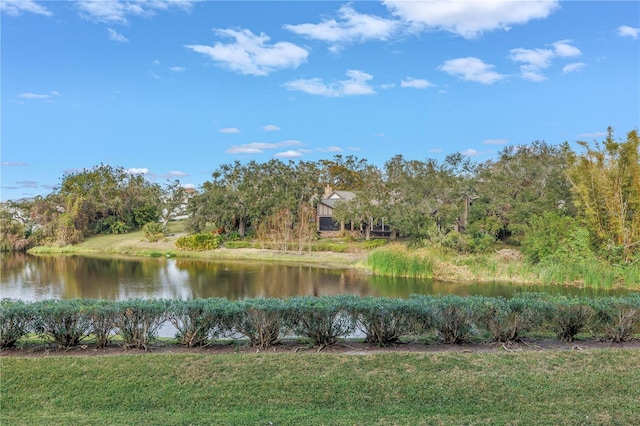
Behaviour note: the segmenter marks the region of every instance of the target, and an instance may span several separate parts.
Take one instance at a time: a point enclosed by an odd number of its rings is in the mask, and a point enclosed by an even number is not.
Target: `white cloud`
[[[635,40],[639,38],[638,37],[640,33],[640,28],[632,27],[625,25],[623,25],[617,28],[617,34],[622,37],[629,37]]]
[[[308,58],[308,51],[292,43],[286,42],[278,42],[274,44],[267,44],[270,38],[263,33],[256,35],[245,29],[238,31],[231,29],[218,29],[214,32],[221,37],[234,38],[234,42],[225,44],[218,42],[213,46],[201,45],[186,45],[187,48],[206,56],[222,66],[245,75],[265,76],[279,69],[296,68]]]
[[[16,181],[15,183],[21,188],[35,188],[39,187],[39,183],[37,181],[29,180],[25,180],[23,181]]]
[[[191,183],[185,183],[187,184],[183,184],[182,187],[186,189],[195,189],[195,185]]]
[[[125,43],[129,42],[129,39],[128,39],[121,34],[111,28],[107,28],[109,35],[109,39],[113,41],[121,42]]]
[[[281,152],[274,154],[274,157],[279,158],[297,158],[302,157],[303,153],[298,150],[286,150],[288,151]]]
[[[271,131],[277,131],[281,130],[280,127],[277,126],[272,124],[268,124],[268,125],[263,126],[263,130],[266,131],[270,132]]]
[[[363,42],[369,40],[386,40],[395,32],[399,24],[398,21],[390,20],[372,15],[362,14],[357,12],[349,5],[344,5],[339,9],[338,13],[340,17],[337,21],[333,19],[329,20],[324,20],[318,24],[314,24],[284,25],[284,28],[295,33],[309,38],[323,41],[331,44],[330,50],[335,53],[339,52],[344,44],[356,42]]]
[[[318,148],[318,151],[323,152],[343,152],[343,149],[339,147],[335,146],[329,146],[326,148]]]
[[[580,56],[581,52],[578,48],[570,44],[572,40],[561,40],[556,42],[552,43],[552,49],[546,48],[527,49],[523,48],[515,48],[510,50],[509,58],[516,63],[521,63],[520,69],[522,78],[529,81],[540,82],[546,80],[546,76],[541,71],[551,66],[552,60],[556,58],[570,58]],[[562,71],[567,72],[576,71],[585,65],[583,63],[579,68],[568,66],[570,71]]]
[[[564,74],[566,74],[579,71],[583,68],[585,67],[585,63],[579,62],[577,63],[573,63],[565,65],[562,70]]]
[[[536,0],[524,1],[502,0],[480,1],[459,1],[455,0],[435,1],[384,0],[383,2],[391,12],[413,25],[415,29],[431,28],[450,32],[468,39],[475,38],[485,32],[497,30],[509,30],[512,25],[523,24],[535,19],[543,19],[547,17],[558,8],[558,1],[552,0]]]
[[[407,79],[402,80],[400,86],[403,88],[407,88],[426,89],[426,88],[434,86],[433,83],[430,82],[424,79],[405,78]]]
[[[259,148],[251,146],[253,144],[246,144],[248,145],[232,146],[225,151],[226,153],[233,154],[257,154],[264,153],[264,149]]]
[[[482,144],[489,145],[504,145],[508,143],[508,140],[506,139],[487,139],[483,141]]]
[[[581,51],[576,47],[571,45],[572,40],[562,40],[552,43],[552,45],[554,48],[554,53],[556,57],[568,58],[569,57],[577,57],[581,55]]]
[[[130,168],[126,170],[127,173],[132,174],[147,174],[149,173],[149,169],[147,168]]]
[[[477,82],[490,85],[505,78],[506,77],[492,70],[496,67],[493,65],[484,63],[482,60],[474,57],[468,57],[464,58],[459,58],[445,61],[439,68],[441,70],[451,75],[458,77],[465,81]]]
[[[177,72],[177,73],[186,71],[186,68],[184,67],[178,66],[169,67],[172,72]]]
[[[30,13],[37,14],[45,16],[53,16],[53,14],[50,10],[34,1],[35,0],[0,0],[0,10],[8,15],[13,16],[18,16],[24,13]]]
[[[361,151],[362,149],[361,147],[349,146],[347,146],[347,149],[351,151]]]
[[[462,155],[468,157],[472,157],[480,155],[480,153],[476,150],[472,148],[470,148],[461,152]]]
[[[581,138],[600,138],[605,137],[609,134],[608,133],[604,131],[601,131],[597,132],[588,132],[577,134],[576,137]]]
[[[233,134],[241,133],[241,131],[237,128],[234,127],[230,128],[223,128],[219,130],[220,133]]]
[[[349,78],[346,80],[325,84],[320,78],[306,79],[301,79],[292,81],[285,83],[285,87],[290,90],[301,91],[313,95],[317,95],[329,97],[337,97],[363,95],[368,95],[376,93],[372,87],[367,84],[368,81],[373,79],[373,75],[357,70],[349,70],[345,73]]]
[[[21,166],[25,166],[28,164],[24,162],[16,162],[2,161],[1,164],[4,167],[10,167]]]
[[[299,146],[303,145],[301,141],[295,140],[286,140],[278,143],[274,143],[254,142],[250,143],[241,145],[234,145],[229,148],[224,152],[234,154],[257,154],[264,153],[268,149],[274,149],[291,146]]]
[[[443,151],[442,149],[438,148],[434,148],[429,150],[430,153],[442,153]]]
[[[75,5],[80,12],[81,16],[92,21],[113,24],[124,24],[128,23],[128,17],[152,17],[159,11],[164,11],[172,8],[177,9],[190,10],[195,1],[187,0],[167,0],[133,1],[105,0],[83,0],[81,1],[76,1]]]
[[[169,171],[168,174],[169,176],[174,177],[183,177],[188,176],[188,174],[184,172],[180,171]]]
[[[21,93],[17,95],[18,98],[28,100],[42,100],[51,99],[51,95],[49,94],[39,94],[28,92],[26,93]]]

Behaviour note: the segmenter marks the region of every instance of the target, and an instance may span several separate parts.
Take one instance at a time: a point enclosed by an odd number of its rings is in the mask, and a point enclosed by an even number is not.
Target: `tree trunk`
[[[246,222],[245,218],[239,218],[238,225],[238,232],[241,238],[244,238],[245,236],[245,232]]]

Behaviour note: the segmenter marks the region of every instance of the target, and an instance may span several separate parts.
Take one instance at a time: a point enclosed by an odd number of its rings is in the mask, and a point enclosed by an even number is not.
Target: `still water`
[[[285,297],[299,295],[332,295],[345,293],[366,296],[406,297],[412,294],[455,294],[459,295],[510,296],[517,292],[528,291],[541,291],[554,294],[570,294],[596,296],[620,294],[625,292],[566,287],[514,286],[506,284],[463,284],[371,276],[354,270],[255,262],[206,261],[158,258],[97,257],[85,256],[35,256],[24,254],[3,254],[1,258],[0,297],[32,301],[45,299],[88,298],[119,300],[130,298],[159,298],[182,299],[220,297],[239,299],[254,297]]]

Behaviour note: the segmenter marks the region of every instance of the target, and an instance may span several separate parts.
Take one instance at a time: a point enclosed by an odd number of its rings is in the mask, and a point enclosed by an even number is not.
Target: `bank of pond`
[[[148,349],[158,337],[159,330],[169,323],[175,330],[175,344],[191,347],[209,345],[222,339],[245,341],[248,345],[265,348],[276,345],[284,339],[300,339],[315,347],[334,345],[343,339],[358,336],[368,343],[384,346],[401,342],[405,339],[425,339],[443,344],[456,344],[470,341],[515,342],[530,334],[551,333],[560,341],[571,342],[579,333],[587,333],[590,338],[619,343],[635,339],[640,328],[640,295],[595,298],[551,295],[538,293],[523,293],[510,298],[473,296],[464,297],[452,295],[436,296],[414,295],[408,298],[359,297],[351,295],[233,300],[218,298],[181,300],[169,299],[132,299],[117,301],[85,299],[44,300],[32,302],[3,298],[0,304],[1,348],[19,347],[25,338],[68,348],[91,342],[100,349],[115,341],[127,348]]]

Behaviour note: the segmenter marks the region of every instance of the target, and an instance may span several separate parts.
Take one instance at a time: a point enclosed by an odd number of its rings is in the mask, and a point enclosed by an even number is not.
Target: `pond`
[[[517,286],[501,283],[465,284],[373,276],[354,270],[255,262],[185,260],[172,258],[133,258],[110,256],[47,255],[43,256],[4,253],[1,257],[0,297],[32,301],[45,299],[92,298],[119,300],[130,298],[159,298],[182,299],[220,297],[239,299],[254,297],[286,297],[300,295],[322,295],[351,294],[365,296],[406,297],[412,294],[443,294],[501,296],[508,297],[518,292],[541,292],[590,296],[623,295],[624,291],[617,291],[555,286]]]

